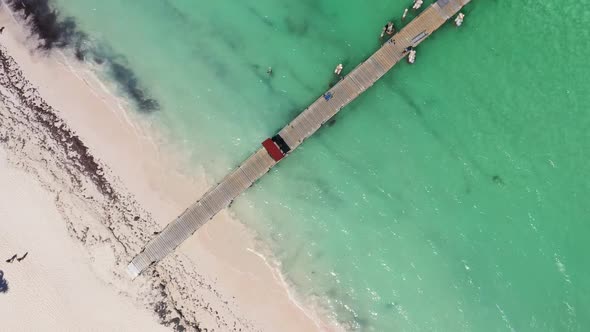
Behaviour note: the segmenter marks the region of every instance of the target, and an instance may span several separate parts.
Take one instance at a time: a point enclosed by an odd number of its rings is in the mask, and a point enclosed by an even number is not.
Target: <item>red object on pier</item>
[[[262,142],[263,147],[267,150],[267,151],[272,158],[277,162],[281,160],[285,155],[274,141],[270,138],[269,138]]]

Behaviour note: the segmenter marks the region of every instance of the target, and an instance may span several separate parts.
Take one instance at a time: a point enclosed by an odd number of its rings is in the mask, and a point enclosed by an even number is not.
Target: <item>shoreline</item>
[[[101,207],[91,213],[103,217],[101,226],[111,231],[112,241],[119,241],[121,248],[114,250],[115,267],[94,266],[95,272],[122,293],[127,293],[144,307],[164,303],[167,309],[158,313],[163,324],[177,318],[187,326],[205,325],[209,328],[238,327],[249,330],[329,330],[336,329],[294,299],[282,276],[279,281],[270,263],[255,249],[258,245],[251,231],[225,211],[195,234],[172,255],[137,279],[141,293],[153,295],[152,299],[144,299],[128,289],[138,287],[125,278],[124,268],[131,258],[150,237],[153,232],[159,230],[208,189],[208,181],[202,169],[199,176],[185,177],[181,157],[162,137],[154,138],[146,121],[127,111],[119,98],[110,93],[108,87],[83,66],[72,62],[62,52],[51,52],[42,56],[33,52],[28,33],[3,6],[0,10],[0,22],[8,28],[0,37],[0,43],[7,49],[6,54],[14,59],[23,73],[23,77],[30,81],[29,88],[38,87],[37,102],[46,101],[63,121],[89,150],[92,158],[98,158],[97,165],[107,165],[102,176],[108,183],[114,183],[113,189],[120,199],[100,201]],[[92,191],[90,183],[77,187],[76,183],[84,183],[84,179],[80,178],[64,185],[69,193],[60,192],[59,196],[73,196],[65,200],[77,201]],[[77,225],[76,218],[70,217],[70,235],[78,234],[86,228],[93,229],[87,225]],[[107,209],[121,205],[123,225]],[[8,152],[23,157],[30,153],[9,144]],[[27,124],[14,122],[16,127],[25,134]],[[54,178],[59,179],[59,162],[53,160],[56,168]],[[96,202],[85,201],[86,208],[95,209]],[[80,202],[67,204],[71,210],[76,210]],[[48,156],[48,151],[34,151],[38,154]],[[44,184],[51,187],[53,178]],[[75,178],[83,174],[69,175]],[[103,171],[99,168],[98,179]],[[92,258],[92,249],[87,248]],[[100,195],[94,191],[92,197]]]

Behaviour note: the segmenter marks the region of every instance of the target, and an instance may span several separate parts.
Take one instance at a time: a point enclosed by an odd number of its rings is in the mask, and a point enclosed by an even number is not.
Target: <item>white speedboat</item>
[[[455,24],[457,27],[461,26],[464,20],[465,15],[463,13],[459,13],[455,19]]]
[[[415,10],[419,9],[422,5],[423,4],[423,0],[415,0],[413,6],[411,7]]]
[[[416,57],[416,51],[413,49],[409,51],[408,57],[407,59],[408,63],[413,64],[414,64]]]

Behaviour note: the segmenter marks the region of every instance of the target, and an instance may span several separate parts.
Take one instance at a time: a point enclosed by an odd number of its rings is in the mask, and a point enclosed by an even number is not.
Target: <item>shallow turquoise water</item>
[[[354,331],[590,331],[590,269],[586,255],[590,250],[589,204],[590,100],[587,62],[589,29],[588,2],[472,0],[462,29],[446,26],[420,46],[415,66],[399,65],[288,158],[233,205],[235,212],[273,247],[286,275],[303,296],[329,308],[340,322]],[[333,67],[342,61],[349,70],[377,49],[381,24],[402,14],[405,2],[380,0],[368,5],[362,0],[283,1],[234,1],[145,0],[141,2],[57,0],[64,14],[75,16],[81,28],[127,62],[147,91],[163,105],[160,112],[147,115],[168,129],[196,165],[203,165],[213,178],[220,179],[327,88]],[[268,65],[274,68],[273,78],[264,74]]]

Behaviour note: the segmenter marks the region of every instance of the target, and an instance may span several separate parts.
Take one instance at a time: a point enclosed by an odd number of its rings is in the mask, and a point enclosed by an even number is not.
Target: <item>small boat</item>
[[[339,75],[340,75],[343,69],[343,65],[342,64],[338,64],[334,71],[334,74]]]
[[[395,27],[393,23],[391,22],[388,22],[383,28],[380,37],[383,38],[385,34],[389,35],[393,35],[395,32]]]
[[[464,20],[465,15],[463,13],[459,13],[455,19],[454,21],[456,26],[459,27],[461,26]]]
[[[409,52],[408,58],[407,59],[408,63],[413,64],[414,64],[416,57],[416,51],[413,49],[412,48]]]
[[[423,4],[423,0],[415,0],[413,6],[411,7],[415,10],[419,9],[422,5]]]
[[[386,26],[386,33],[389,35],[391,35],[395,33],[395,27],[393,23],[392,22],[388,22]]]
[[[402,20],[406,20],[405,19],[409,10],[407,7],[404,11],[403,15],[402,16]]]

